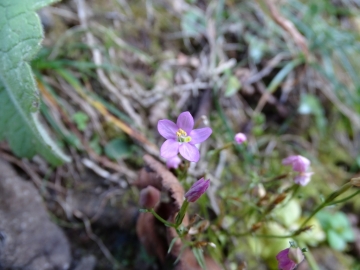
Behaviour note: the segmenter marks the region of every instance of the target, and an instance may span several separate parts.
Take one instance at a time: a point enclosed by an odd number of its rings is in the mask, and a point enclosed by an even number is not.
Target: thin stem
[[[189,202],[185,199],[181,207],[179,212],[175,218],[175,228],[178,228],[179,224],[180,226],[185,216],[187,209],[189,205]]]
[[[340,195],[345,192],[353,186],[350,182],[345,184],[340,188],[336,191],[331,194],[326,198],[324,202],[319,205],[301,225],[296,231],[288,235],[257,235],[252,233],[254,232],[250,231],[246,232],[237,234],[235,236],[239,237],[251,235],[254,237],[271,238],[290,238],[299,235],[303,230],[305,226],[319,211],[325,207],[334,203],[333,200]],[[345,199],[349,199],[360,193],[360,190],[350,196],[344,199],[335,202],[340,202],[345,201]],[[271,209],[266,209],[264,213],[261,216],[260,221],[262,220]],[[294,190],[295,189],[293,194],[297,192],[297,188],[295,186]]]
[[[156,213],[153,208],[151,209],[148,210],[148,211],[153,214],[156,218],[167,226],[170,227],[176,227],[176,225],[165,220]]]
[[[233,142],[229,142],[225,144],[219,148],[212,150],[211,153],[212,156],[219,154],[222,150],[232,147],[234,145]]]
[[[300,231],[310,220],[310,219],[322,209],[327,206],[327,202],[326,200],[316,208],[307,219],[303,222],[299,228]]]
[[[308,251],[304,253],[305,256],[307,260],[308,264],[310,267],[310,269],[315,270],[320,270],[320,269],[315,259],[310,251],[307,247],[306,245],[301,242],[298,244],[301,245],[303,247],[307,248]]]
[[[239,237],[248,236],[263,238],[290,238],[296,235],[296,233],[295,232],[291,234],[287,235],[270,235],[256,234],[252,233],[254,232],[248,231],[249,232],[238,233],[233,236]]]
[[[296,234],[292,233],[294,234],[284,235],[263,235],[259,234],[259,235],[254,234],[253,236],[255,237],[264,238],[291,238]]]
[[[342,199],[336,201],[332,201],[334,202],[328,204],[328,205],[332,205],[344,202],[352,198],[358,194],[360,193],[360,190],[359,190],[355,192],[351,195]]]
[[[312,217],[322,209],[328,205],[337,197],[341,194],[348,190],[348,189],[352,187],[351,183],[346,183],[338,190],[329,195],[326,200],[315,209],[311,214],[301,225],[298,231],[302,229],[309,221]]]

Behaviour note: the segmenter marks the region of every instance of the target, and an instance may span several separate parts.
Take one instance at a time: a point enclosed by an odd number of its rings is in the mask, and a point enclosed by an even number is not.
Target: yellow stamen
[[[184,130],[180,129],[176,132],[177,137],[186,137],[187,135],[187,134]]]
[[[176,133],[178,142],[189,142],[191,141],[191,137],[189,136],[187,136],[187,134],[184,130],[180,129],[178,129],[178,131]]]

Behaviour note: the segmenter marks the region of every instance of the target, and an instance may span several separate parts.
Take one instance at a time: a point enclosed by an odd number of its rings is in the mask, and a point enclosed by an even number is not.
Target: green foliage
[[[347,242],[353,242],[355,237],[351,227],[351,225],[346,215],[342,212],[330,213],[331,212],[322,211],[317,214],[317,218],[318,218],[323,228],[326,232],[327,238],[329,244],[333,249],[341,251],[345,250],[346,246],[347,246]]]
[[[98,135],[95,135],[90,141],[89,146],[93,149],[96,154],[101,155],[102,153],[102,149],[99,141],[100,139]]]
[[[206,32],[206,19],[205,15],[200,9],[193,7],[187,12],[185,14],[182,18],[182,20],[181,24],[184,35],[188,37],[197,37],[202,34]]]
[[[16,155],[29,158],[38,153],[54,165],[59,165],[65,161],[69,161],[69,158],[62,153],[57,146],[50,138],[37,119],[37,114],[40,104],[40,98],[36,87],[31,68],[28,63],[35,55],[40,48],[40,43],[43,37],[40,21],[35,11],[55,1],[51,0],[33,0],[29,1],[15,0],[3,0],[0,4],[0,140],[7,140]]]
[[[116,138],[112,140],[105,146],[105,153],[109,158],[117,160],[122,158],[129,157],[131,154],[131,148],[128,143],[124,140],[119,138]]]
[[[89,119],[89,118],[85,113],[81,112],[76,112],[72,117],[72,118],[75,122],[79,130],[84,131],[86,129]]]
[[[235,76],[230,76],[228,80],[227,85],[225,92],[225,96],[228,97],[230,97],[238,92],[241,88],[241,83],[237,77]]]
[[[195,257],[198,263],[202,269],[206,269],[205,258],[204,260],[203,251],[201,248],[193,248],[192,250]]]
[[[316,124],[319,131],[323,134],[324,134],[326,126],[326,120],[322,106],[319,100],[316,96],[309,94],[305,94],[301,96],[300,105],[297,111],[301,114],[311,114],[315,116]]]

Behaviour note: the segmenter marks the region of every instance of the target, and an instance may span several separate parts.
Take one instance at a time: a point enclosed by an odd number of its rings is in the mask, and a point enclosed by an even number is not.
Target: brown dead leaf
[[[140,189],[142,189],[150,185],[156,188],[162,192],[167,193],[172,200],[173,211],[169,215],[167,218],[172,214],[174,214],[179,211],[184,199],[184,189],[180,184],[177,179],[165,166],[149,155],[145,155],[143,158],[146,165],[140,172],[138,180],[133,184]]]
[[[149,155],[144,155],[144,161],[146,166],[139,172],[139,178],[135,181],[134,185],[141,189],[147,189],[146,194],[153,197],[150,193],[154,192],[157,193],[156,189],[168,195],[169,200],[162,200],[154,208],[157,214],[167,221],[174,223],[175,218],[184,200],[184,190],[176,177],[161,163]],[[146,249],[148,253],[156,256],[164,266],[170,262],[170,266],[180,256],[183,245],[180,239],[176,241],[169,255],[167,255],[167,251],[171,242],[177,235],[175,228],[167,227],[159,221],[150,213],[140,213],[136,228],[139,239]],[[191,250],[188,247],[183,253],[179,261],[174,269],[179,270],[201,270]],[[208,270],[218,270],[221,268],[211,258],[205,256],[206,265]],[[187,226],[189,222],[188,216],[186,215],[182,224]],[[151,185],[153,188],[146,188]]]

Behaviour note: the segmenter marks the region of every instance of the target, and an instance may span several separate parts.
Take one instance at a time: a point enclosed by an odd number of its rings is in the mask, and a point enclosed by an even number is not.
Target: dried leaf
[[[174,269],[179,270],[200,270],[202,269],[198,263],[192,251],[188,248],[184,248],[181,239],[179,239],[175,229],[170,227],[167,227],[159,221],[150,213],[140,213],[137,223],[137,235],[149,254],[155,255],[159,259],[161,263],[165,264],[168,258],[172,264],[180,255],[180,257]],[[161,217],[170,222],[174,222],[176,216],[184,200],[184,192],[183,188],[175,176],[162,164],[149,155],[145,155],[144,159],[146,166],[140,171],[138,180],[133,184],[142,189],[147,188],[147,192],[154,189],[146,187],[151,186],[160,191],[168,193],[170,200],[166,201],[161,201],[154,209]],[[210,258],[205,256],[205,262],[207,270],[218,270],[221,268]],[[187,214],[184,219],[183,223],[186,227],[189,222]],[[171,250],[167,253],[171,244]]]

